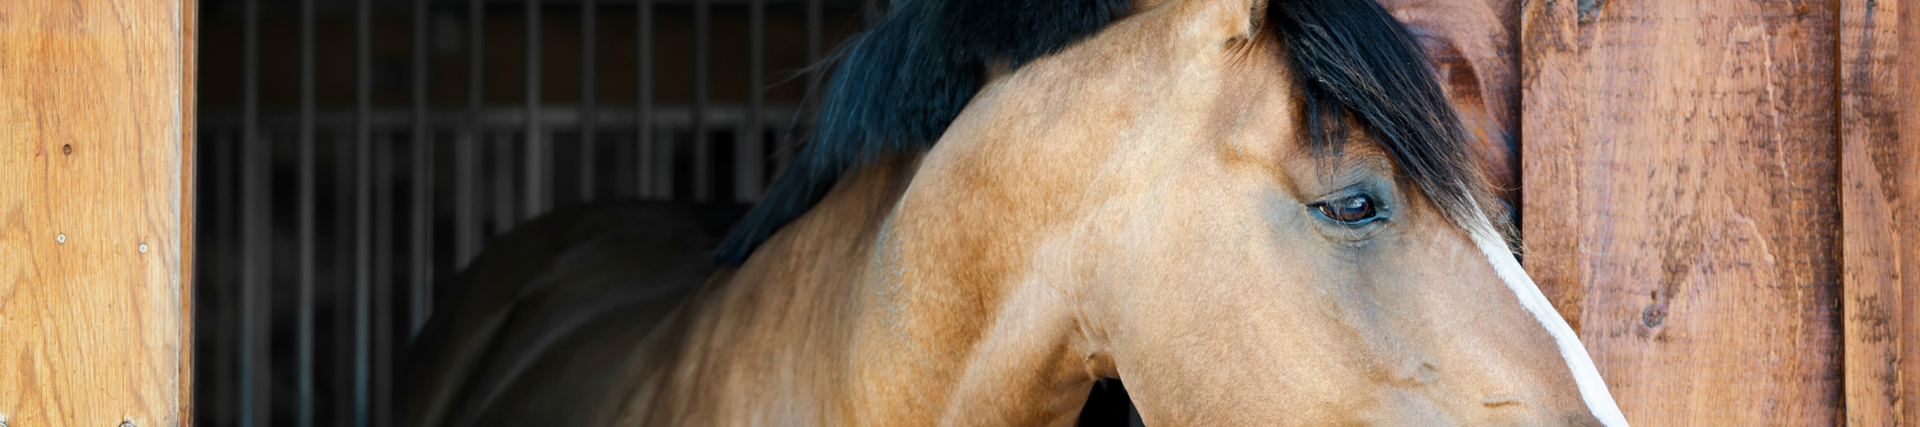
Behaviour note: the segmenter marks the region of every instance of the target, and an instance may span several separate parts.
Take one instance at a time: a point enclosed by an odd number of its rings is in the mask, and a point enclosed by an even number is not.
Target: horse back
[[[434,299],[435,313],[408,348],[399,372],[403,424],[421,426],[523,425],[605,425],[618,401],[633,391],[627,374],[658,326],[715,271],[710,254],[727,226],[742,213],[740,207],[634,202],[597,204],[560,211],[529,222],[498,238],[463,271],[436,284]]]

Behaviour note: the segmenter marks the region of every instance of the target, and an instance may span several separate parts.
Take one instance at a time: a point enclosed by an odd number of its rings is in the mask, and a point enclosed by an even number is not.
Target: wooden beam
[[[179,361],[177,370],[178,394],[178,426],[193,426],[194,407],[195,327],[193,322],[195,310],[195,244],[197,213],[198,161],[197,127],[198,37],[198,1],[181,1],[178,6],[180,23],[179,34],[181,78],[179,84],[180,111],[179,115],[180,166],[178,172],[180,179],[179,200],[180,248],[179,275]]]
[[[11,426],[115,426],[127,421],[139,426],[179,426],[186,420],[191,386],[188,257],[192,247],[187,224],[192,203],[190,161],[192,8],[183,1],[92,0],[16,0],[0,2],[0,301],[0,412]]]
[[[1900,20],[1907,6],[1897,1],[1841,0],[1838,68],[1841,153],[1841,186],[1844,334],[1846,423],[1855,426],[1891,426],[1901,424],[1900,403],[1904,401],[1901,368],[1904,327],[1912,306],[1903,303],[1902,280],[1915,272],[1903,269],[1903,249],[1914,246],[1912,198],[1920,195],[1908,187],[1916,169],[1911,161],[1920,148],[1912,136],[1902,136],[1901,116],[1914,102],[1901,91],[1900,61],[1903,35],[1916,29],[1902,29]]]
[[[1842,420],[1842,332],[1839,246],[1841,154],[1835,110],[1838,4],[1817,2],[1607,0],[1526,2],[1522,15],[1522,132],[1524,235],[1527,268],[1581,336],[1628,419],[1636,425],[1832,425]]]
[[[1899,0],[1900,56],[1896,71],[1901,75],[1896,102],[1900,102],[1899,143],[1903,150],[1897,171],[1899,193],[1895,206],[1895,220],[1901,237],[1899,290],[1904,309],[1900,330],[1901,347],[1900,392],[1902,399],[1896,407],[1902,415],[1902,425],[1913,426],[1920,425],[1920,100],[1920,69],[1920,38],[1920,0]]]

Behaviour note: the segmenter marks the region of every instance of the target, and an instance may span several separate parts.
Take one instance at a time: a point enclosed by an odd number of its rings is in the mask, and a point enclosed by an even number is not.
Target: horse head
[[[1411,33],[1372,0],[1164,1],[1131,3],[1100,30],[1048,54],[989,64],[949,124],[923,147],[882,153],[910,157],[909,176],[880,223],[855,279],[865,284],[849,311],[869,313],[850,334],[856,360],[850,384],[856,395],[882,394],[927,375],[956,384],[927,406],[1018,413],[1011,408],[1070,408],[1059,400],[1105,376],[1124,379],[1147,425],[1625,425],[1580,342],[1515,261],[1501,221],[1503,211],[1476,158],[1474,144]],[[886,84],[869,74],[859,84]],[[884,420],[889,409],[865,413]]]

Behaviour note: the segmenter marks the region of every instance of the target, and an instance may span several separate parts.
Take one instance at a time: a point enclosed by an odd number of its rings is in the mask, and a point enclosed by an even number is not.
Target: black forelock
[[[874,26],[844,42],[821,68],[830,71],[823,84],[815,84],[818,105],[798,122],[811,125],[793,159],[764,198],[733,230],[715,253],[720,262],[737,267],[774,232],[818,203],[846,170],[888,155],[916,152],[931,147],[979,89],[990,65],[1001,64],[1013,69],[1039,57],[1059,51],[1104,28],[1130,5],[1131,0],[899,0]],[[1383,145],[1412,181],[1454,220],[1467,220],[1486,185],[1471,157],[1470,139],[1441,89],[1425,55],[1408,30],[1373,0],[1269,0],[1264,24],[1281,43],[1303,97],[1309,145],[1320,156],[1337,155],[1345,139],[1345,118],[1352,117]]]
[[[1302,97],[1308,144],[1317,156],[1338,156],[1346,139],[1346,119],[1351,118],[1388,151],[1402,170],[1444,213],[1457,222],[1472,221],[1480,201],[1491,201],[1485,180],[1472,155],[1472,140],[1440,86],[1430,62],[1410,31],[1374,0],[1270,0],[1266,25],[1285,48],[1285,55]],[[1477,214],[1500,217],[1500,212],[1481,212]]]
[[[794,158],[763,199],[733,230],[716,251],[718,261],[738,266],[777,229],[794,220],[819,201],[847,169],[886,155],[913,152],[931,147],[980,88],[989,66],[1004,65],[1013,69],[1039,57],[1059,51],[1100,30],[1127,8],[1131,0],[898,0],[874,26],[843,43],[821,69],[831,70],[823,87],[815,86],[819,104],[813,109],[810,129]]]

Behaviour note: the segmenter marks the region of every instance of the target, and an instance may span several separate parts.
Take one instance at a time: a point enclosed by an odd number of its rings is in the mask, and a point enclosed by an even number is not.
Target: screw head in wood
[[[137,427],[136,424],[131,421],[124,421],[118,425],[120,426],[118,427]]]
[[[144,253],[148,252],[148,245],[143,243],[142,243],[138,245],[138,252],[140,253]]]
[[[58,243],[62,243],[62,244],[66,242],[66,236],[62,233],[63,234],[58,234],[56,237],[56,242]]]

